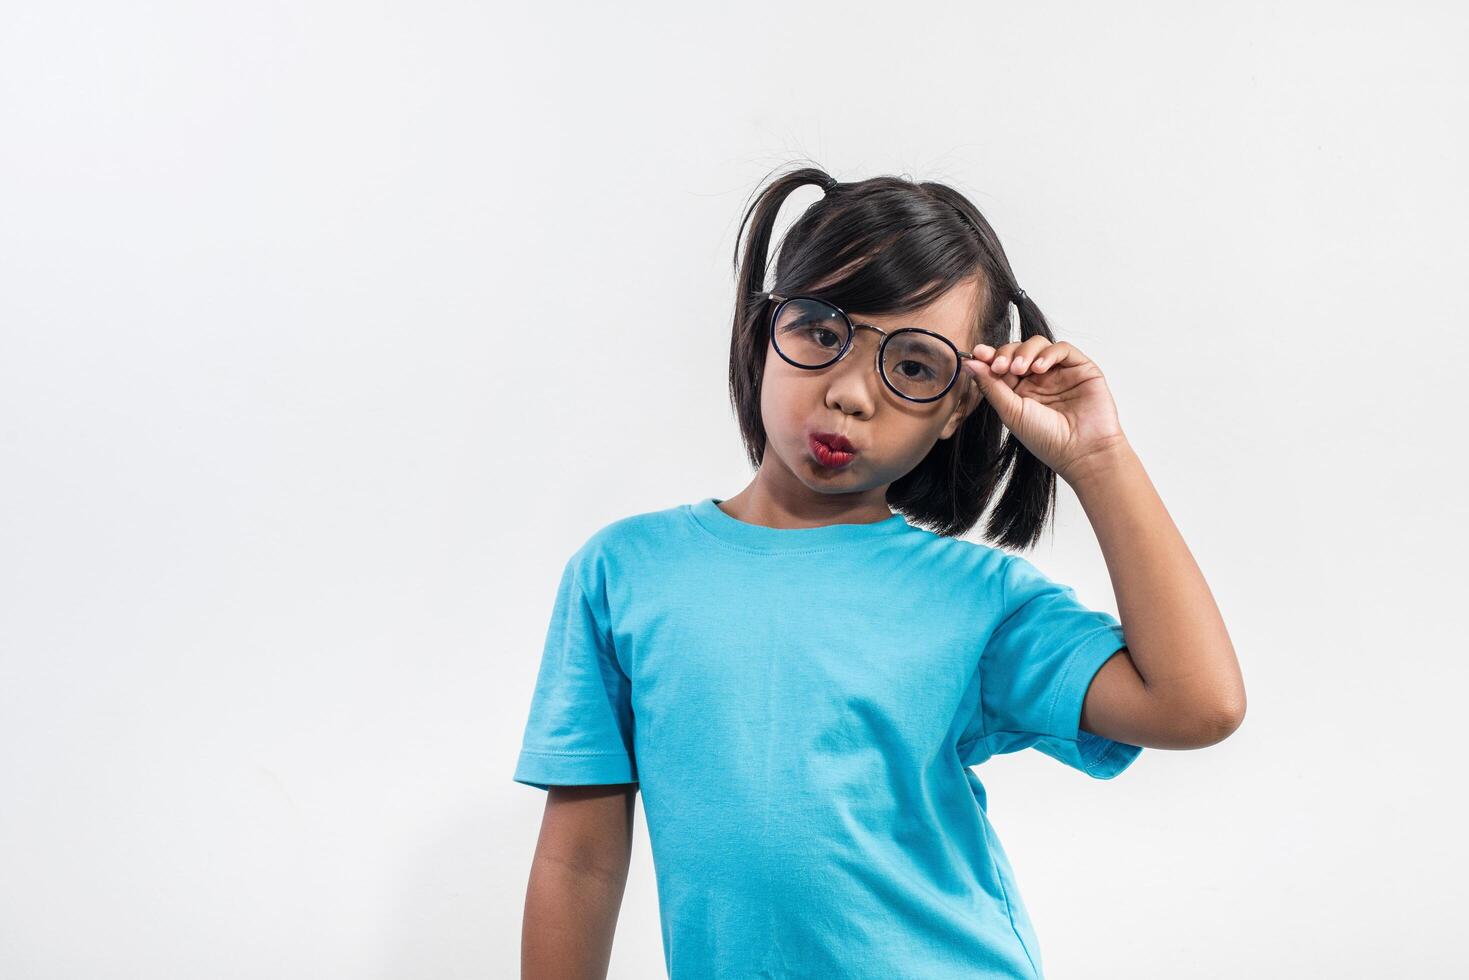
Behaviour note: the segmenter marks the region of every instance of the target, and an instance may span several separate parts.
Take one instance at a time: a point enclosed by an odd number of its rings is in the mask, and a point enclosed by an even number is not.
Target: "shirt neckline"
[[[809,528],[776,528],[744,522],[727,514],[717,506],[722,498],[706,497],[696,503],[683,505],[697,524],[711,534],[731,544],[748,549],[772,552],[808,551],[864,542],[888,537],[906,530],[909,526],[904,515],[896,511],[890,518],[868,523],[841,523]]]

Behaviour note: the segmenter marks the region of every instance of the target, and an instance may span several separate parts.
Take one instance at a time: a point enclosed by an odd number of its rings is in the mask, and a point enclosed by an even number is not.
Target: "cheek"
[[[768,437],[779,438],[792,426],[801,413],[798,407],[799,386],[794,385],[777,370],[768,367],[761,383],[759,402],[762,420]]]
[[[767,355],[762,375],[759,394],[762,414],[772,416],[775,422],[801,412],[803,400],[811,397],[810,386],[802,383],[808,380],[799,370],[786,363],[771,349]]]

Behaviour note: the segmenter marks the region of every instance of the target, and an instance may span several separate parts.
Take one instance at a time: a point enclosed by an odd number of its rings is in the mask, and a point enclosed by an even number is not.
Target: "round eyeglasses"
[[[931,402],[944,396],[958,378],[962,359],[970,359],[974,355],[959,351],[952,341],[938,333],[920,327],[905,327],[889,332],[870,324],[854,323],[845,311],[826,301],[807,296],[786,297],[767,292],[766,297],[776,303],[771,316],[770,339],[780,357],[797,368],[812,370],[823,368],[841,359],[851,348],[857,329],[870,329],[882,336],[876,354],[876,368],[885,385],[897,395],[913,402]]]

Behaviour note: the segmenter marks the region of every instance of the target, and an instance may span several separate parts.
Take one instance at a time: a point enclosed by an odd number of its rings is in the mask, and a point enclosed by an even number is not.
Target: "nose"
[[[859,328],[848,349],[838,361],[827,368],[826,404],[847,414],[869,416],[872,412],[879,394],[876,387],[882,385],[876,352],[883,338],[877,332]]]

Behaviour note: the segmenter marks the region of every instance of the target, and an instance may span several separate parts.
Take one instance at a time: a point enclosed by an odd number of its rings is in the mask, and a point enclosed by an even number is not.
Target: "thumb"
[[[1014,429],[1021,413],[1023,400],[1006,382],[1003,376],[993,371],[989,363],[976,357],[964,361],[965,367],[973,373],[983,393],[1007,428]]]

